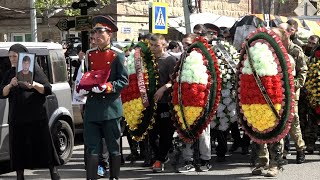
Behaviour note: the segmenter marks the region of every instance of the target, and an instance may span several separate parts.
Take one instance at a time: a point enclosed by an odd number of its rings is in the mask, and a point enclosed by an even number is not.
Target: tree
[[[71,16],[80,15],[80,11],[79,9],[77,10],[72,9],[71,5],[73,2],[77,2],[81,0],[36,0],[35,8],[37,9],[37,14],[44,16],[45,18],[49,18],[58,13],[61,11],[64,11],[64,14],[68,16]],[[94,8],[90,10],[96,11],[102,8],[110,3],[110,0],[96,0],[96,1],[98,4],[99,5],[95,8]],[[91,0],[87,0],[89,1]]]

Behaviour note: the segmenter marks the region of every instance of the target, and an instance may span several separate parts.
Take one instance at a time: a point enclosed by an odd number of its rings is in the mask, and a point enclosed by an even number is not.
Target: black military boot
[[[131,154],[130,154],[126,157],[126,161],[130,161],[132,163],[136,161],[136,159],[137,161],[139,157],[138,148],[137,150],[138,146],[138,143],[132,139],[133,138],[129,135],[128,134],[127,138],[130,148]]]
[[[112,180],[118,180],[119,178],[120,171],[121,161],[121,156],[119,155],[117,156],[111,156],[110,159],[110,165],[109,172],[110,170],[110,175],[109,179]]]
[[[96,155],[87,155],[87,161],[86,172],[87,180],[97,180],[97,174],[99,159],[98,155],[94,154]]]
[[[52,180],[60,180],[61,179],[57,169],[54,165],[53,167],[51,167],[49,168],[51,177]]]
[[[24,180],[24,170],[17,170],[16,172],[17,176],[17,180]]]
[[[297,151],[296,162],[297,164],[301,164],[305,162],[305,156],[304,151]]]
[[[144,141],[139,141],[141,142],[138,142],[140,150],[139,159],[140,160],[144,160],[146,155],[145,148],[145,146]]]

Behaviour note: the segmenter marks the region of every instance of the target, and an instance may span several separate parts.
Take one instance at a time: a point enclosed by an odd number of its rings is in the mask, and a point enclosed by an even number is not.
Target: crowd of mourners
[[[251,157],[249,162],[256,167],[252,171],[252,175],[261,175],[266,168],[267,170],[266,176],[273,177],[277,176],[282,166],[288,163],[286,159],[291,153],[290,140],[294,141],[296,149],[296,163],[301,165],[305,160],[305,153],[313,154],[316,148],[315,143],[318,138],[318,124],[317,116],[309,107],[306,98],[306,92],[304,85],[307,73],[309,60],[314,54],[314,50],[319,44],[319,36],[315,35],[311,35],[304,44],[297,36],[298,28],[298,23],[293,20],[289,21],[271,29],[279,36],[288,52],[295,59],[295,79],[297,79],[301,93],[297,92],[295,96],[295,114],[291,129],[287,136],[282,140],[277,143],[269,144],[258,144],[251,141],[249,136],[244,133],[237,121],[230,124],[228,130],[221,130],[216,127],[212,127],[208,126],[199,137],[199,143],[197,148],[192,144],[184,143],[174,132],[175,130],[170,120],[166,120],[164,113],[169,113],[168,109],[163,108],[157,113],[162,114],[156,118],[155,130],[151,130],[149,138],[143,141],[137,142],[133,140],[131,135],[125,129],[124,134],[129,142],[131,153],[124,158],[122,156],[122,164],[126,161],[133,163],[137,161],[144,161],[143,167],[152,167],[153,172],[163,172],[166,164],[169,160],[168,153],[176,152],[180,152],[180,157],[177,159],[170,159],[170,161],[183,161],[183,165],[176,167],[176,172],[208,171],[212,168],[211,159],[213,152],[216,156],[215,161],[220,162],[228,161],[226,154],[241,150],[241,154],[246,155],[250,153]],[[149,39],[151,43],[151,49],[158,59],[166,59],[166,61],[179,61],[182,53],[187,50],[198,35],[207,40],[213,47],[217,44],[223,42],[233,43],[234,35],[230,33],[228,28],[220,27],[207,23],[209,24],[197,24],[193,29],[193,33],[185,34],[181,40],[166,40],[163,35],[152,34],[140,35],[138,40]],[[125,47],[123,49],[128,57],[132,48]],[[99,167],[101,177],[104,173],[103,162]],[[166,66],[169,70],[173,70],[174,62],[171,67]],[[230,148],[227,142],[232,142]],[[200,153],[196,157],[194,153]]]
[[[86,97],[86,101],[82,107],[84,123],[85,164],[87,180],[94,180],[108,175],[110,179],[119,179],[121,175],[120,167],[126,162],[134,163],[138,161],[143,161],[143,167],[152,167],[152,171],[156,173],[163,172],[168,162],[175,164],[175,171],[183,173],[195,171],[205,172],[212,168],[212,154],[216,153],[216,162],[228,161],[227,155],[241,149],[241,154],[245,155],[250,154],[252,158],[248,162],[254,166],[252,175],[264,175],[270,177],[276,177],[284,165],[288,163],[286,159],[291,152],[290,143],[291,139],[295,143],[296,157],[296,164],[305,163],[305,152],[313,154],[316,149],[315,144],[318,138],[318,115],[309,105],[304,84],[307,76],[309,62],[314,56],[314,50],[319,46],[319,37],[315,35],[310,36],[305,44],[297,39],[298,23],[292,20],[271,29],[281,40],[284,47],[292,59],[295,91],[294,104],[294,116],[289,133],[280,141],[268,144],[256,143],[247,135],[241,129],[237,119],[233,119],[229,126],[216,126],[213,121],[205,128],[194,143],[189,143],[182,141],[176,132],[168,104],[171,100],[171,91],[173,84],[171,78],[177,64],[181,59],[181,55],[201,36],[213,49],[220,44],[232,44],[234,39],[228,28],[218,27],[212,24],[198,24],[193,27],[193,33],[184,34],[180,41],[173,40],[167,41],[164,35],[156,34],[150,34],[140,35],[138,41],[148,40],[150,50],[154,57],[157,64],[159,78],[156,90],[153,98],[157,105],[153,127],[142,141],[135,141],[126,123],[121,95],[122,90],[129,85],[129,77],[127,59],[131,54],[134,44],[124,47],[112,47],[112,33],[119,31],[115,21],[105,16],[95,16],[93,20],[93,28],[90,34],[90,49],[85,53],[78,50],[79,60],[71,64],[76,67],[75,78],[80,70],[86,71],[79,83],[78,96]],[[51,86],[38,65],[35,66],[34,82],[22,84],[18,82],[15,76],[15,69],[19,52],[29,52],[24,46],[17,44],[11,47],[9,51],[9,57],[12,67],[6,74],[0,88],[0,98],[9,98],[10,108],[10,147],[12,167],[17,173],[17,180],[24,180],[24,169],[45,168],[50,169],[52,179],[59,180],[60,176],[56,166],[62,163],[54,155],[48,126],[43,113],[38,116],[31,114],[35,109],[45,113],[44,104],[44,97],[52,93]],[[95,78],[101,70],[108,73],[106,82],[98,84],[94,83],[90,84],[90,79],[85,79],[94,73]],[[129,144],[131,153],[127,156],[122,155],[122,136],[126,136]],[[38,154],[35,156],[33,144],[36,144]],[[25,109],[26,103],[32,104],[31,109]],[[174,160],[169,154],[175,153]],[[42,129],[42,137],[37,133]],[[29,145],[18,144],[25,141]],[[236,65],[239,61],[229,62]],[[232,142],[232,146],[228,147],[228,142]],[[239,55],[240,48],[235,53]],[[266,175],[262,172],[267,169]],[[28,147],[27,153],[24,146]],[[33,131],[36,127],[37,131]]]

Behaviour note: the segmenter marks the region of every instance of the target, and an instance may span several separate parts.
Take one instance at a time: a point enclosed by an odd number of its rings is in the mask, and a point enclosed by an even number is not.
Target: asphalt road
[[[267,178],[263,176],[255,176],[251,175],[251,168],[249,164],[250,155],[241,155],[240,150],[232,154],[229,154],[226,162],[215,162],[215,155],[213,155],[212,160],[213,167],[211,171],[198,173],[197,172],[187,173],[175,173],[169,162],[164,173],[152,173],[150,168],[141,167],[142,162],[138,162],[134,164],[126,163],[121,169],[121,179],[133,180],[142,179],[187,180],[205,180],[209,179],[220,180],[229,180],[233,179],[238,180],[259,179],[257,180],[268,179],[291,180],[320,180],[320,158],[319,151],[315,151],[314,155],[307,155],[305,164],[295,164],[295,154],[294,147],[292,147],[292,155],[288,157],[289,164],[284,166],[284,169],[277,178]],[[85,180],[85,174],[83,158],[83,147],[82,142],[78,140],[74,149],[74,153],[71,160],[65,165],[58,168],[62,179],[67,180]],[[25,180],[51,180],[48,169],[43,170],[25,170]],[[6,172],[3,162],[0,166],[0,173],[5,173],[0,175],[0,180],[15,180],[15,172]],[[124,153],[125,155],[129,154],[129,149],[125,136],[124,138]],[[320,150],[319,144],[317,144]]]

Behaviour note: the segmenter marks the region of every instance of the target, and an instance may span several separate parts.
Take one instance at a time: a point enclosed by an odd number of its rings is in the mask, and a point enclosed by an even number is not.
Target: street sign
[[[130,28],[132,27],[122,27],[121,30],[122,33],[127,34],[131,34],[132,29]]]
[[[68,29],[68,20],[66,19],[60,19],[56,25],[56,27],[57,27],[62,31],[67,31]]]
[[[78,2],[73,2],[72,4],[72,8],[75,9],[89,9],[91,7],[96,7],[98,5],[96,1],[92,0],[91,1],[85,0],[81,0]]]
[[[92,28],[92,16],[76,16],[75,19],[75,30],[78,31],[90,31]]]
[[[304,1],[300,3],[294,11],[298,16],[304,16],[302,15],[309,16],[313,16],[318,11],[309,0],[304,0]]]
[[[56,25],[56,27],[57,27],[62,31],[67,31],[72,28],[75,28],[75,20],[60,19]]]
[[[153,2],[152,5],[152,33],[167,34],[168,32],[168,5],[167,3],[157,2]]]

